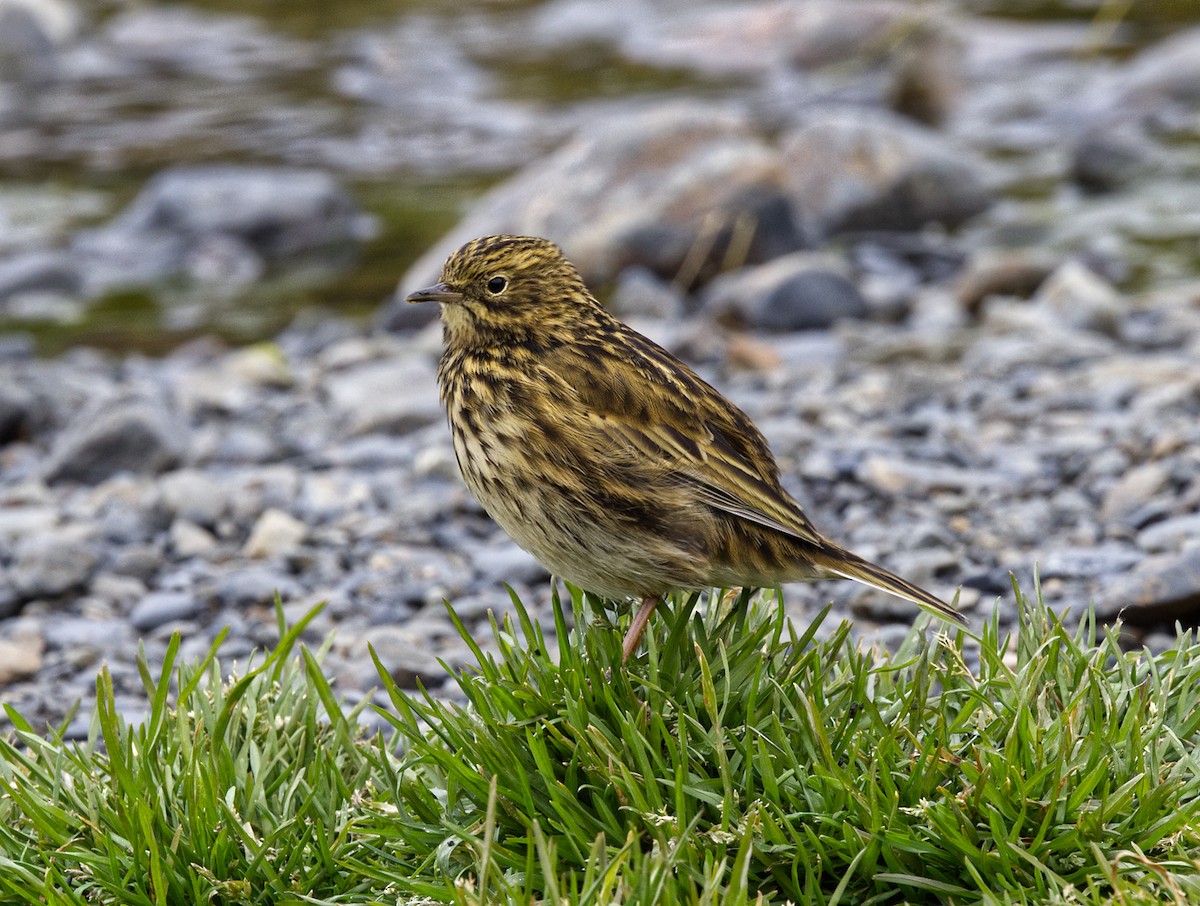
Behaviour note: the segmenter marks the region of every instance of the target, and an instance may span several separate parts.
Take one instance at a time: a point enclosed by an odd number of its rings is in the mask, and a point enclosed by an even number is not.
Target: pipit
[[[738,587],[773,587],[785,582],[850,578],[908,600],[946,620],[962,622],[962,617],[938,597],[824,538],[781,484],[779,468],[764,438],[746,414],[666,350],[607,313],[589,291],[577,271],[552,242],[535,237],[489,236],[469,242],[447,259],[439,283],[408,295],[408,302],[439,302],[445,343],[437,374],[458,464],[467,486],[500,527],[553,574],[608,600],[641,599],[622,645],[626,662],[638,646],[654,608],[668,591]]]

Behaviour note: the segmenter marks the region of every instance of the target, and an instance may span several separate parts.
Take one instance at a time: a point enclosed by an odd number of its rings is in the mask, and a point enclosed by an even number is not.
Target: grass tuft
[[[845,624],[818,638],[821,619],[797,633],[773,601],[744,596],[676,597],[651,627],[646,651],[624,670],[618,632],[578,593],[555,605],[556,642],[551,646],[515,595],[512,620],[493,622],[494,654],[475,643],[451,613],[478,662],[454,676],[466,705],[399,690],[376,658],[394,736],[363,736],[356,711],[344,713],[314,654],[297,641],[316,611],[292,627],[279,616],[280,644],[242,675],[226,676],[218,662],[220,639],[199,665],[177,664],[178,638],[157,673],[139,657],[151,716],[132,727],[115,711],[111,680],[101,671],[90,739],[80,746],[38,733],[10,709],[15,734],[0,743],[0,903],[268,903],[643,904],[1147,903],[1200,901],[1200,777],[1194,751],[1200,728],[1200,647],[1188,632],[1166,653],[1128,652],[1090,620],[1070,631],[1041,604],[1014,589],[1020,610],[1019,633],[1003,633],[994,614],[978,637],[915,630],[894,655],[855,644]]]

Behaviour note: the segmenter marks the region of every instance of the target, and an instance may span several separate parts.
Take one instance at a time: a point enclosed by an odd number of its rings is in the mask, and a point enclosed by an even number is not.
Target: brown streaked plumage
[[[409,302],[437,301],[442,307],[444,350],[437,373],[460,469],[469,488],[502,529],[554,574],[607,599],[640,598],[642,602],[623,644],[625,660],[634,652],[655,606],[668,590],[742,586],[769,587],[785,582],[843,577],[860,581],[911,601],[944,619],[963,621],[956,611],[937,597],[823,538],[780,483],[779,469],[763,437],[748,417],[673,355],[605,312],[554,243],[534,237],[492,236],[470,241],[447,259],[438,284],[407,296]]]

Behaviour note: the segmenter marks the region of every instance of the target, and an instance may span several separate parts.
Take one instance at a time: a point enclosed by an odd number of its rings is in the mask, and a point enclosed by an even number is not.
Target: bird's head
[[[465,244],[445,261],[439,283],[406,296],[409,303],[433,301],[440,303],[448,340],[520,341],[549,333],[578,319],[581,309],[600,309],[576,270],[555,244],[542,238],[500,235],[480,238]]]

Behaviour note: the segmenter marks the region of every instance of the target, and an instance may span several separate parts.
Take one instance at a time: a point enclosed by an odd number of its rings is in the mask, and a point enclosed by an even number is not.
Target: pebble
[[[966,149],[956,146],[940,134],[904,119],[856,110],[826,110],[807,117],[802,125],[781,138],[784,171],[787,175],[790,196],[813,233],[823,236],[850,231],[883,230],[916,230],[932,222],[952,229],[987,209],[992,203],[984,164]]]
[[[343,416],[351,433],[356,435],[378,432],[403,434],[440,421],[443,415],[437,397],[434,367],[429,361],[414,358],[397,360],[386,359],[367,362],[329,374],[323,385],[332,409]]]
[[[27,536],[17,543],[12,570],[12,585],[23,598],[56,597],[84,587],[99,563],[99,557],[94,544],[61,530],[52,533]]]
[[[43,661],[44,643],[40,636],[32,635],[8,639],[0,638],[0,689],[12,683],[35,676],[42,669]]]
[[[797,331],[827,329],[842,318],[864,318],[868,312],[866,301],[853,283],[841,272],[845,268],[827,255],[799,252],[776,259],[767,264],[746,268],[720,276],[707,286],[703,294],[702,311],[722,323],[761,331],[789,333]]]
[[[194,279],[217,281],[257,279],[266,262],[286,260],[306,251],[361,241],[374,234],[373,220],[359,212],[351,197],[329,173],[311,169],[226,165],[178,166],[155,175],[128,208],[107,225],[77,234],[72,244],[73,260],[82,262],[86,290],[97,294],[117,285],[159,282],[187,272]]]
[[[142,632],[148,632],[166,624],[193,619],[201,612],[200,604],[194,595],[186,592],[162,591],[146,593],[133,607],[128,618],[133,627]]]
[[[1101,518],[1107,523],[1128,524],[1147,502],[1154,500],[1166,487],[1171,477],[1171,470],[1161,462],[1147,462],[1134,467],[1125,472],[1105,494],[1101,508]]]
[[[1176,621],[1193,622],[1200,611],[1200,558],[1194,550],[1182,554],[1157,556],[1144,559],[1135,569],[1115,578],[1096,599],[1096,613],[1101,619],[1112,620],[1119,617],[1131,624],[1140,626],[1170,624]]]
[[[179,462],[184,441],[182,429],[162,407],[145,400],[130,399],[102,405],[94,411],[82,413],[70,429],[61,436],[50,451],[45,473],[47,482],[69,481],[94,485],[121,472],[144,473],[161,471]]]
[[[270,559],[286,556],[296,551],[308,532],[305,523],[281,509],[269,508],[260,515],[242,549],[243,556],[254,559]]]
[[[228,505],[225,488],[217,478],[199,469],[187,468],[165,473],[157,483],[162,505],[171,516],[205,526],[215,525],[227,511]]]

